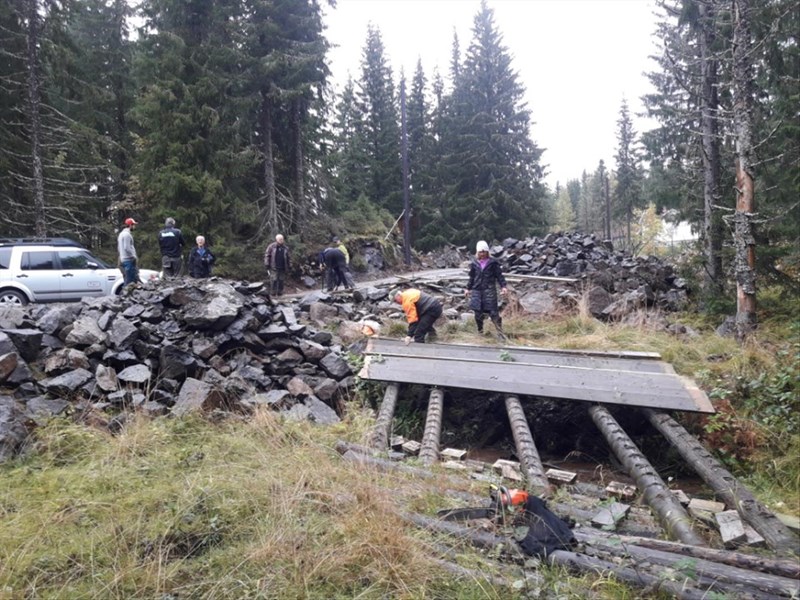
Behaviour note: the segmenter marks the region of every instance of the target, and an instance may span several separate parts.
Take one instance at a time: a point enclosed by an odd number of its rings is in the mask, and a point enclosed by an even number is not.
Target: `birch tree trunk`
[[[734,216],[734,231],[733,238],[735,250],[734,267],[737,286],[737,311],[735,321],[736,338],[741,341],[755,329],[757,323],[756,308],[755,243],[752,231],[752,217],[755,210],[752,127],[753,113],[752,81],[753,73],[753,63],[750,24],[750,0],[732,0],[734,24],[733,41],[733,105],[736,163],[736,208]]]

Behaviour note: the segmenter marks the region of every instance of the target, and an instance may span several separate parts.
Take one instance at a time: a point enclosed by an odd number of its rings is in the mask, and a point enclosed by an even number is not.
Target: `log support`
[[[505,403],[517,452],[529,490],[538,494],[546,494],[550,492],[551,488],[545,472],[519,398],[513,395],[506,396]]]
[[[601,405],[594,405],[589,410],[592,419],[602,433],[612,450],[627,472],[636,482],[638,488],[642,493],[647,504],[653,509],[671,537],[675,538],[686,544],[701,546],[706,545],[702,539],[692,528],[689,516],[650,463],[605,407]]]
[[[399,384],[389,384],[385,391],[383,401],[381,404],[374,428],[370,437],[370,446],[379,450],[383,451],[387,449],[389,443],[391,432],[391,425],[396,406],[399,389]]]
[[[430,391],[424,432],[419,457],[423,465],[429,466],[435,463],[439,458],[439,446],[441,434],[442,418],[443,414],[444,392],[440,389],[435,388]]]
[[[798,552],[799,540],[774,514],[755,498],[751,491],[738,481],[711,453],[706,450],[697,438],[693,436],[668,414],[646,408],[641,410],[649,421],[678,451],[691,468],[709,485],[718,499],[731,508],[735,508],[743,519],[760,534],[771,548],[782,551]]]

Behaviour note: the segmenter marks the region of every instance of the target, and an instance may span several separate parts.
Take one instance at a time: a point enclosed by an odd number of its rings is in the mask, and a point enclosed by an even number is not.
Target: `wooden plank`
[[[551,468],[545,472],[545,476],[551,481],[559,483],[563,483],[572,484],[577,478],[577,474],[578,473]]]
[[[512,362],[522,365],[540,365],[640,372],[665,373],[674,374],[673,366],[648,356],[641,360],[639,356],[620,356],[616,354],[594,353],[586,353],[582,351],[563,351],[511,346],[507,347],[496,347],[444,344],[411,344],[407,346],[400,341],[380,339],[371,341],[366,350],[366,354],[378,354],[382,356],[399,356],[445,358],[490,362]]]
[[[605,489],[606,492],[615,497],[626,499],[632,499],[636,496],[637,492],[636,486],[616,481],[612,481]]]
[[[527,346],[508,346],[503,349],[523,352],[527,352],[562,355],[567,356],[571,355],[588,357],[637,359],[646,360],[661,360],[660,354],[652,352],[630,351],[604,351],[584,349],[564,349],[542,348]],[[406,346],[400,339],[374,337],[369,340],[365,350],[366,354],[390,352],[394,349],[406,349],[411,352],[416,351],[422,352],[434,348],[448,353],[451,349],[468,348],[486,351],[496,351],[498,347],[491,347],[462,344],[445,344],[437,343],[413,345]]]
[[[463,460],[468,452],[462,449],[446,448],[440,452],[440,457],[455,460]]]
[[[421,447],[421,443],[417,441],[413,440],[408,440],[401,445],[402,449],[406,454],[413,455],[417,455]]]
[[[545,365],[519,365],[513,362],[497,362],[483,363],[442,358],[391,356],[367,356],[359,376],[364,379],[392,382],[403,382],[505,393],[630,406],[652,407],[668,410],[714,413],[713,408],[705,395],[695,388],[687,390],[685,380],[677,376],[663,373],[639,373],[571,367],[556,367]]]

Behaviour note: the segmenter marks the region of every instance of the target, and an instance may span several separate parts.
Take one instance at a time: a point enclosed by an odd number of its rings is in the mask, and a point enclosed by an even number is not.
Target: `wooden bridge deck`
[[[491,392],[671,410],[710,413],[715,412],[705,393],[689,379],[676,374],[670,365],[660,360],[658,354],[637,352],[608,352],[542,349],[525,347],[496,347],[443,344],[404,344],[401,340],[374,338],[368,341],[364,365],[359,375],[365,379],[399,383],[409,383],[480,390]]]

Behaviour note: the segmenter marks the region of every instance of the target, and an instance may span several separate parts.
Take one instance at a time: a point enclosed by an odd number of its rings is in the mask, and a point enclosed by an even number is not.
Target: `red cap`
[[[137,225],[137,222],[132,218],[127,218],[124,223],[125,223],[126,226]]]

